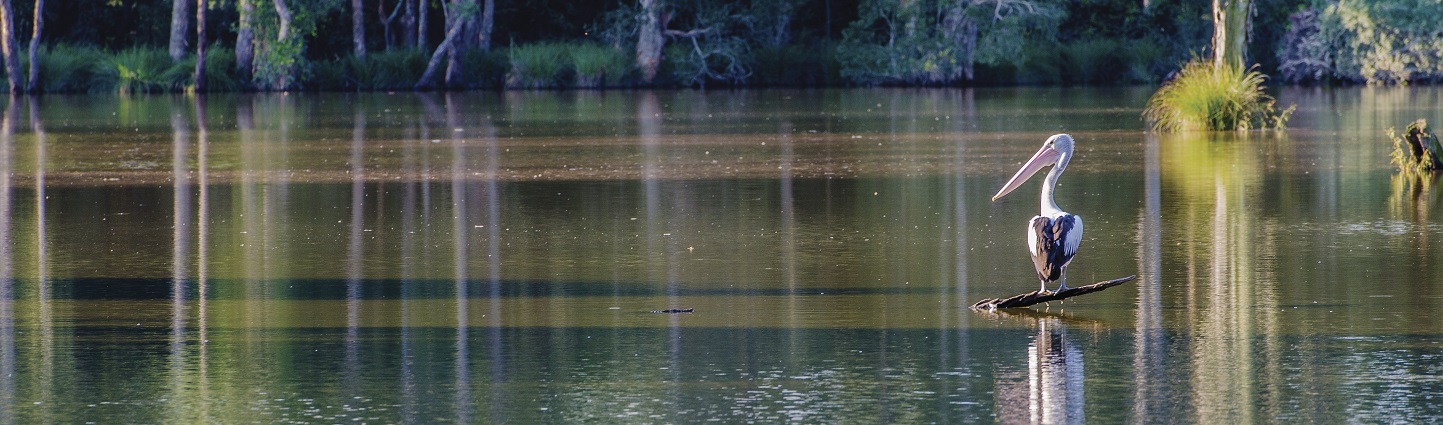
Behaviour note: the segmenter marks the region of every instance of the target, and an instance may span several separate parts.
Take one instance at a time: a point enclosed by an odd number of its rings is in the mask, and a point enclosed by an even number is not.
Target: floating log
[[[653,310],[649,313],[662,314],[667,314],[688,313],[692,313],[696,310],[693,308],[680,308],[676,309]]]
[[[975,310],[986,310],[990,311],[1005,308],[1026,307],[1040,303],[1058,300],[1100,291],[1136,279],[1135,275],[1096,283],[1084,286],[1071,288],[1057,292],[1046,292],[1036,291],[1029,293],[1021,294],[1006,298],[990,298],[979,301],[970,307]]]

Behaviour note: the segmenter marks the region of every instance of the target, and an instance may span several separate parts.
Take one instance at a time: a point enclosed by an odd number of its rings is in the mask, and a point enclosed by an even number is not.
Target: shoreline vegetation
[[[0,23],[12,52],[4,71],[14,90],[35,93],[143,93],[213,91],[349,91],[763,87],[1091,85],[1159,84],[1182,75],[1185,64],[1208,46],[1213,32],[1207,3],[1186,1],[938,0],[755,0],[747,2],[656,0],[590,2],[485,0],[115,0],[88,2],[0,0],[12,18]],[[1404,84],[1443,81],[1443,35],[1424,30],[1431,17],[1443,17],[1443,7],[1418,0],[1281,0],[1246,2],[1251,18],[1245,31],[1252,71],[1277,76],[1268,81],[1293,84]]]

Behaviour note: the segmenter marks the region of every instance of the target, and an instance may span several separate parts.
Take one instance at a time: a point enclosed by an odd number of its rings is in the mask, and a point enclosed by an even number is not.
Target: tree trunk
[[[960,53],[958,58],[960,75],[954,72],[950,77],[954,80],[961,77],[970,82],[974,77],[975,49],[979,31],[976,21],[966,14],[966,8],[960,3],[949,10],[945,18],[942,30],[944,38],[956,46]]]
[[[0,54],[3,58],[5,68],[7,75],[9,93],[14,94],[19,92],[21,87],[19,78],[21,74],[19,66],[12,7],[11,0],[0,0]]]
[[[254,35],[253,22],[255,10],[253,0],[237,0],[238,20],[236,45],[235,49],[236,59],[236,68],[243,82],[250,82],[252,75],[254,52]]]
[[[197,58],[194,72],[195,90],[198,93],[206,91],[206,80],[205,76],[206,68],[207,46],[206,26],[205,24],[207,8],[207,0],[196,0],[196,14]]]
[[[178,61],[184,58],[187,51],[187,41],[190,34],[189,29],[189,19],[191,18],[189,8],[191,3],[190,0],[172,0],[172,12],[171,29],[169,41],[169,55],[173,61]]]
[[[1215,67],[1221,67],[1227,65],[1242,67],[1247,63],[1247,45],[1250,34],[1251,15],[1252,11],[1252,0],[1213,0],[1212,12],[1214,27],[1214,33],[1212,39],[1213,63]]]
[[[426,0],[416,0],[418,7],[418,18],[416,30],[416,42],[415,47],[421,49],[426,49],[429,43],[427,34],[428,30],[428,7],[429,2]]]
[[[273,0],[274,5],[279,19],[279,26],[277,38],[278,42],[285,42],[289,37],[289,31],[293,17],[289,9],[284,0]]]
[[[355,56],[364,58],[367,52],[366,49],[363,7],[363,0],[351,0],[352,16],[353,48],[353,52]]]
[[[42,37],[44,0],[36,0],[34,11],[34,18],[32,32],[32,37],[29,44],[29,59],[30,61],[27,91],[31,93],[39,93],[40,89],[39,80],[39,64],[38,51]]]
[[[402,43],[405,48],[414,48],[418,47],[416,43],[416,25],[417,21],[415,8],[412,0],[399,0],[404,6],[404,12],[401,19],[402,27],[403,39]]]
[[[824,26],[825,40],[829,46],[832,40],[832,25],[831,0],[824,1],[825,15]]]
[[[483,51],[489,51],[492,43],[492,34],[494,27],[494,16],[495,0],[484,0],[483,6],[478,27],[477,48]]]
[[[394,35],[392,30],[395,19],[404,6],[409,13],[409,7],[411,3],[407,0],[399,0],[389,15],[385,14],[385,7],[384,0],[378,0],[377,6],[378,16],[383,24],[384,36],[384,46],[388,50],[395,45]]]
[[[426,69],[418,81],[414,86],[415,89],[422,89],[430,87],[433,83],[435,71],[439,67],[442,57],[448,54],[451,49],[463,26],[460,18],[458,18],[448,31],[445,38],[436,49],[429,61]]]
[[[462,82],[460,58],[461,45],[463,41],[460,34],[465,32],[466,22],[459,20],[455,25],[462,27],[462,31],[458,35],[451,43],[447,50],[447,55],[446,68],[443,81],[446,87],[458,87]]]
[[[641,0],[642,14],[642,22],[639,32],[636,61],[638,68],[642,74],[643,83],[651,83],[657,75],[665,42],[661,19],[661,12],[664,0]]]
[[[443,80],[446,87],[457,87],[461,81],[460,52],[466,44],[466,38],[461,37],[472,25],[472,17],[465,15],[462,11],[470,11],[473,0],[452,0],[449,12],[453,15],[448,21],[452,27],[459,30],[457,37],[453,38],[448,33],[449,45],[447,49],[447,65]]]

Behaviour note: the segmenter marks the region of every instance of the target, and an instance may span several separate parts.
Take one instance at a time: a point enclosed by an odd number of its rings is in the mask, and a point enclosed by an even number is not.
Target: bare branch
[[[710,27],[707,28],[695,29],[687,31],[673,30],[664,30],[664,35],[677,38],[689,38],[693,39],[710,32],[714,29]]]
[[[1016,295],[1008,298],[992,298],[981,300],[970,307],[975,310],[995,310],[1001,308],[1025,307],[1049,301],[1061,300],[1072,297],[1100,291],[1134,280],[1137,276],[1133,275],[1125,277],[1074,288],[1070,288],[1064,291],[1044,293],[1040,291]]]

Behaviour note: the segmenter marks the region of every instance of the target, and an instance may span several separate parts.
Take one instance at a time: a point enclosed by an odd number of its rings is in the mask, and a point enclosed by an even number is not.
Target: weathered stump
[[[975,310],[993,310],[1005,308],[1025,307],[1045,302],[1060,300],[1072,297],[1100,291],[1134,280],[1137,276],[1134,275],[1096,283],[1084,286],[1071,288],[1057,292],[1045,292],[1037,291],[1021,294],[1006,298],[990,298],[979,301],[970,307]]]

